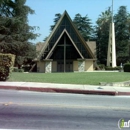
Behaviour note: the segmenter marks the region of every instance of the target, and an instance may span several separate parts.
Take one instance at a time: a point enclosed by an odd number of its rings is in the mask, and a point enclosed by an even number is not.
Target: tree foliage
[[[93,31],[93,29],[91,21],[86,14],[85,18],[84,16],[83,18],[79,13],[75,15],[73,22],[81,34],[85,40],[87,40],[92,39]],[[59,14],[58,12],[56,15],[55,13],[54,23],[55,24],[50,26],[50,30],[52,31],[57,23],[61,16],[60,12]],[[43,40],[45,41],[47,37]]]
[[[107,58],[108,44],[109,36],[110,24],[112,20],[112,14],[110,6],[109,8],[100,14],[96,22],[96,26],[94,28],[92,25],[91,21],[88,17],[87,15],[83,17],[78,13],[76,14],[73,20],[74,23],[77,28],[86,41],[89,40],[96,40],[97,48],[97,58],[100,63],[106,65]],[[118,11],[117,12],[114,16],[115,30],[116,46],[117,62],[119,66],[121,62],[122,63],[123,63],[129,60],[130,60],[130,21],[130,13],[128,13],[126,6],[120,6]],[[50,30],[52,31],[59,19],[60,19],[61,15],[60,13],[59,13],[55,15],[54,21],[54,25],[52,25]]]
[[[54,28],[59,19],[60,19],[61,15],[62,14],[59,13],[55,14],[54,23],[54,25],[51,25],[50,30],[52,31]]]
[[[120,7],[117,13],[114,18],[115,24],[115,28],[116,32],[115,34],[116,40],[116,44],[117,58],[119,61],[120,62],[126,62],[127,59],[128,61],[130,57],[129,56],[129,52],[130,40],[129,42],[130,38],[130,29],[129,31],[130,25],[130,15],[127,10],[126,6],[120,6]]]
[[[86,41],[90,39],[91,40],[92,39],[93,29],[91,21],[88,17],[87,15],[83,17],[82,18],[81,14],[77,13],[79,14],[76,14],[73,20],[73,24],[74,23],[81,34]]]
[[[111,19],[111,11],[109,7],[105,12],[102,12],[99,16],[98,20],[96,21],[97,25],[95,26],[96,36],[97,51],[97,55],[98,61],[102,64],[106,64],[107,57],[108,43],[109,35],[109,31]]]
[[[129,60],[130,59],[129,55],[130,37],[130,14],[128,12],[126,7],[124,6],[120,6],[118,12],[114,15],[115,31],[116,48],[117,64],[118,65],[120,65],[120,63],[123,63]],[[105,64],[106,64],[107,57],[108,45],[109,33],[109,29],[111,21],[111,12],[110,7],[109,9],[102,13],[99,17],[96,23],[97,23],[96,29],[97,41],[97,57],[100,63]]]
[[[34,54],[35,52],[33,48],[36,47],[31,43],[27,41],[30,40],[34,39],[39,35],[33,33],[35,32],[36,27],[29,26],[28,23],[28,14],[32,14],[35,12],[31,8],[25,5],[26,1],[27,0],[2,0],[0,3],[0,51],[3,53],[11,53],[16,55],[16,58],[20,56],[23,57],[27,57],[29,54],[30,51],[32,54],[32,49]],[[34,55],[33,53],[32,58]]]

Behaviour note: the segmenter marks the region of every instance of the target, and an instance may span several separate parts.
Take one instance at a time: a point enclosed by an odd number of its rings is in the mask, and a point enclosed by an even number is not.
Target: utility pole
[[[116,66],[116,53],[115,38],[115,29],[113,17],[113,0],[112,1],[112,16],[111,14],[112,20],[110,25],[109,38],[108,48],[107,59],[107,66],[117,67]]]

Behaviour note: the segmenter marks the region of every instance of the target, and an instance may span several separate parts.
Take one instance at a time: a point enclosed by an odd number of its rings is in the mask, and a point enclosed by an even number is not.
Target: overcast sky
[[[59,13],[64,14],[62,13],[66,10],[72,19],[74,18],[75,14],[79,13],[83,16],[88,15],[88,16],[92,21],[93,24],[95,24],[95,22],[100,14],[105,11],[108,7],[112,6],[112,0],[27,0],[26,4],[34,10],[35,10],[35,14],[31,15],[30,14],[28,18],[29,20],[29,25],[32,26],[39,26],[40,29],[34,32],[36,33],[40,33],[41,35],[36,40],[32,41],[33,43],[42,42],[43,42],[43,39],[50,34],[50,25],[53,25],[53,19],[55,18],[55,14]],[[113,0],[114,2],[113,6],[114,8],[114,14],[117,13],[118,10],[120,6],[127,6],[127,9],[130,13],[130,0]]]

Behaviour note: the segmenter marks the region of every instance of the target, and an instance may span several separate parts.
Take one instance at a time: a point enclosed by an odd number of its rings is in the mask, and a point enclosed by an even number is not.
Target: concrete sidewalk
[[[130,95],[130,87],[124,87],[108,86],[103,86],[97,85],[99,86],[89,85],[84,85],[68,84],[64,84],[48,83],[44,83],[28,82],[0,82],[0,89],[18,90],[34,91],[43,92],[54,92],[67,93],[71,93],[86,94],[90,94],[107,95]]]

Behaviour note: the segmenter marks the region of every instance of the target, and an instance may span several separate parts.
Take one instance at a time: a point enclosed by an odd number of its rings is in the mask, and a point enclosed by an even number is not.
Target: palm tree
[[[109,7],[107,11],[106,9],[106,11],[101,13],[101,15],[99,15],[99,17],[97,21],[96,20],[97,26],[95,28],[96,32],[97,46],[97,57],[100,63],[105,64],[106,64],[107,54],[108,43],[109,35],[109,30],[111,19],[111,11]]]
[[[101,13],[101,15],[99,15],[99,17],[97,21],[97,24],[100,26],[102,26],[109,22],[110,24],[111,18],[111,13],[110,6],[107,11],[106,9],[106,11]]]

